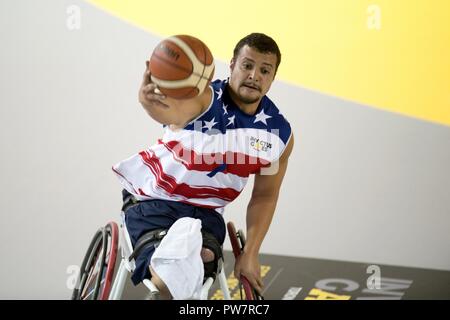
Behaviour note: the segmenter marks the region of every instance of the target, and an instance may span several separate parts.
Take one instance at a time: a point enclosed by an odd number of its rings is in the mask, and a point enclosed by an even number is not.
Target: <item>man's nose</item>
[[[254,69],[250,71],[249,74],[249,79],[255,81],[257,81],[258,83],[259,79],[258,73],[256,69]]]

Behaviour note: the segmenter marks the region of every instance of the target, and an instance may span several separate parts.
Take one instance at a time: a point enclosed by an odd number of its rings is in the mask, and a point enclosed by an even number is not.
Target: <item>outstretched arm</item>
[[[150,79],[150,71],[148,67],[149,62],[147,60],[145,63],[146,67],[139,92],[139,101],[144,108],[148,115],[157,121],[163,123],[169,111],[169,107],[164,103],[165,96],[154,91],[157,89],[156,84],[152,83]]]
[[[143,80],[139,92],[139,101],[147,113],[151,117],[158,122],[165,125],[174,125],[175,127],[182,128],[189,122],[203,112],[210,104],[212,96],[212,92],[209,86],[202,92],[195,97],[187,99],[176,99],[172,97],[166,96],[159,91],[156,84],[151,82],[151,74],[149,68],[149,61],[146,61],[146,70],[144,73]]]
[[[292,151],[294,142],[292,136],[286,149],[283,153],[280,159],[277,173],[273,175],[263,175],[259,174],[255,175],[255,180],[251,198],[247,208],[247,215],[246,219],[247,229],[247,241],[243,252],[239,257],[236,263],[234,272],[236,277],[239,278],[241,274],[245,276],[256,290],[261,293],[263,289],[263,283],[260,275],[259,250],[271,223],[277,203],[279,192],[288,164],[288,159]]]
[[[175,123],[178,119],[178,117],[175,110],[163,102],[167,98],[162,94],[158,92],[156,84],[151,82],[151,76],[149,68],[149,61],[146,61],[146,69],[144,73],[142,82],[139,91],[139,101],[149,116],[159,123],[168,125]]]

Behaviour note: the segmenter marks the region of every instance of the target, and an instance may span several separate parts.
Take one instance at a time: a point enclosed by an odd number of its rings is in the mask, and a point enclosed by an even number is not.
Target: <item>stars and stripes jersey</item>
[[[216,80],[209,85],[213,93],[211,102],[207,110],[190,122],[182,129],[174,131],[165,125],[163,137],[150,147],[114,165],[113,169],[124,188],[139,200],[162,199],[186,203],[201,207],[212,208],[221,213],[226,205],[238,197],[244,188],[251,174],[259,173],[264,174],[263,170],[270,170],[270,166],[280,158],[292,135],[290,125],[275,105],[267,96],[263,97],[254,115],[245,114],[231,99],[228,93],[227,80]]]

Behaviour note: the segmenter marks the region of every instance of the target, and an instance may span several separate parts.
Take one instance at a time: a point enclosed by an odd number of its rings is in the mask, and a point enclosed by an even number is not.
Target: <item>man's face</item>
[[[276,69],[277,57],[274,53],[261,53],[245,44],[240,51],[236,59],[233,58],[230,65],[231,73],[229,85],[239,100],[245,104],[252,104],[260,101],[263,96],[268,92],[274,79]]]

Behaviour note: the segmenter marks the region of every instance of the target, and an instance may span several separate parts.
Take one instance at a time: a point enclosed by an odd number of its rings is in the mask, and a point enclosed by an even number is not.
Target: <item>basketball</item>
[[[215,69],[213,57],[208,47],[200,40],[194,37],[187,35],[177,35],[168,38],[162,41],[157,45],[152,54],[149,63],[149,67],[151,75],[151,81],[158,85],[158,89],[167,96],[177,99],[188,99],[196,97],[203,92],[212,79]]]

